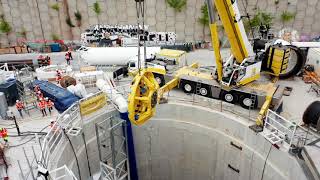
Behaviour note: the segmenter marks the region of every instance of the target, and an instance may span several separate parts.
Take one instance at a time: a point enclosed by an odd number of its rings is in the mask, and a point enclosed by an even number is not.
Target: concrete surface
[[[295,158],[284,152],[280,151],[275,148],[261,136],[255,133],[248,128],[251,123],[244,119],[237,118],[201,107],[187,105],[187,103],[171,103],[158,106],[156,115],[149,121],[140,127],[135,127],[134,129],[139,178],[142,180],[147,180],[151,179],[155,180],[162,179],[171,180],[182,179],[186,180],[203,179],[232,180],[256,180],[260,179],[267,180],[303,180],[307,179]],[[227,166],[229,165],[239,170],[239,174]],[[268,158],[265,168],[263,168],[267,156]],[[270,155],[266,155],[270,149]],[[232,142],[236,146],[231,146]]]

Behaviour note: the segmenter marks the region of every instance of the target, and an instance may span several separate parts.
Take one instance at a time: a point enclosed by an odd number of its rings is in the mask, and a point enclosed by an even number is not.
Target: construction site
[[[320,0],[286,0],[282,1],[242,0],[50,0],[0,0],[0,179],[7,180],[320,180],[320,25],[316,18],[320,8]]]

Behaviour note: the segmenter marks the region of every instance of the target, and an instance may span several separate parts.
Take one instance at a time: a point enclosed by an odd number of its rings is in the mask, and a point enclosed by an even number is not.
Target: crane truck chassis
[[[209,98],[222,100],[229,103],[234,104],[240,104],[243,108],[248,109],[254,109],[261,108],[266,100],[267,96],[272,95],[271,106],[273,110],[281,112],[282,98],[283,93],[285,88],[282,86],[276,86],[267,79],[262,80],[263,78],[254,82],[250,83],[245,86],[241,86],[237,88],[228,89],[228,87],[224,87],[216,80],[212,74],[208,73],[202,72],[198,69],[196,63],[187,67],[184,67],[180,69],[173,74],[167,73],[164,78],[167,83],[159,89],[161,90],[158,96],[162,96],[164,92],[169,91],[175,87],[177,87],[183,91],[188,94],[195,94]],[[262,77],[267,78],[266,75]]]

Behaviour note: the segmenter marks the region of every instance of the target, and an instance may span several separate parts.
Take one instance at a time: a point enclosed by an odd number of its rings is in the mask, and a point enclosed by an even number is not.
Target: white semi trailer
[[[83,48],[80,48],[79,53],[81,61],[82,60],[86,63],[90,65],[114,65],[125,66],[129,64],[134,62],[136,65],[138,58],[138,47],[87,47]],[[150,59],[154,57],[156,53],[160,52],[160,47],[147,47],[146,55],[147,59]],[[143,64],[144,56],[144,48],[142,47],[140,48],[141,54],[141,61]]]

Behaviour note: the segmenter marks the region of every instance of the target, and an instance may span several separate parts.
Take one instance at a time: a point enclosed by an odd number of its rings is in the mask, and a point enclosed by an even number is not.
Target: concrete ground
[[[300,122],[303,112],[310,103],[317,99],[316,95],[313,93],[307,93],[310,86],[303,82],[300,77],[295,77],[294,79],[288,80],[281,80],[277,83],[281,85],[288,86],[293,88],[291,95],[284,97],[284,109],[283,116],[295,122]],[[34,136],[25,136],[23,137],[10,137],[9,142],[9,147],[6,152],[6,155],[10,164],[9,171],[9,176],[13,179],[19,179],[19,174],[20,172],[17,160],[21,161],[23,170],[27,170],[26,161],[23,152],[22,147],[26,148],[28,156],[31,157],[33,153],[30,147],[35,146],[37,156],[39,156],[39,143],[35,140]],[[40,131],[46,132],[49,128],[44,128],[49,125],[50,121],[54,120],[59,115],[56,111],[50,116],[43,118],[39,111],[35,110],[32,111],[30,116],[26,116],[24,119],[20,119],[14,107],[10,107],[18,118],[18,123],[21,131],[26,132],[31,131],[35,132]],[[198,50],[187,54],[187,61],[189,65],[193,62],[198,62],[204,66],[214,66],[215,64],[213,51],[205,50]],[[16,59],[24,59],[37,58],[38,54],[32,54],[4,55],[0,55],[0,60]],[[64,53],[49,53],[53,64],[65,64]],[[13,135],[17,134],[12,121],[4,120],[0,120],[0,127],[7,127],[9,131],[9,135]],[[224,104],[224,107],[230,111],[242,111],[253,119],[254,114],[249,114],[251,113],[239,107]],[[182,92],[178,90],[173,90],[170,94],[170,96],[174,96],[185,99],[193,99],[191,95],[186,95]],[[74,54],[74,59],[72,64],[76,70],[79,69],[79,62],[76,55]],[[222,57],[227,57],[231,53],[227,48],[222,51]],[[214,103],[218,106],[219,100],[208,101],[207,104]],[[125,80],[119,84],[128,84],[129,81]],[[4,176],[2,173],[0,177]]]

